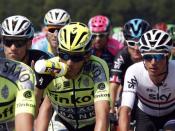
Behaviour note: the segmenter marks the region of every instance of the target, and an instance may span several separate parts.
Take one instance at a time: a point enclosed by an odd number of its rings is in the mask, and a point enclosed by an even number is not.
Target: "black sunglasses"
[[[70,60],[74,62],[79,62],[83,60],[84,58],[84,54],[72,54],[74,55],[64,52],[60,52],[59,50],[58,55],[61,59],[66,60],[64,61]]]
[[[50,28],[49,27],[48,32],[53,33],[56,31],[59,32],[60,28]]]
[[[94,33],[92,34],[95,39],[95,37],[104,38],[108,36],[108,33]]]
[[[3,44],[8,47],[11,47],[13,44],[16,48],[20,48],[27,44],[27,41],[29,40],[3,40]]]

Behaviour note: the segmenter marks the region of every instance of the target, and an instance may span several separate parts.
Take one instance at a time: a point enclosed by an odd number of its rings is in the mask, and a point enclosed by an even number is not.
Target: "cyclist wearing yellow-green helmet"
[[[109,87],[108,83],[109,79],[109,70],[106,62],[99,58],[91,55],[91,33],[89,29],[85,24],[78,22],[74,22],[62,27],[57,36],[57,39],[59,43],[58,48],[58,56],[48,60],[56,64],[63,63],[67,65],[67,70],[66,75],[57,77],[50,83],[46,89],[46,95],[44,100],[41,106],[37,121],[37,126],[36,130],[39,131],[47,130],[50,117],[51,106],[57,111],[58,120],[65,125],[68,130],[73,131],[100,131],[106,131],[108,127],[109,100]]]

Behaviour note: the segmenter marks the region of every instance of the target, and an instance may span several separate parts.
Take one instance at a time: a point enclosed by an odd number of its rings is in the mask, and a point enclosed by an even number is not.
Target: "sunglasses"
[[[79,62],[83,60],[84,58],[84,54],[79,55],[81,54],[76,55],[78,54],[75,55],[74,53],[74,55],[63,52],[60,52],[59,50],[58,55],[61,59],[66,60],[64,61],[70,60],[74,62]]]
[[[13,44],[16,48],[20,48],[27,44],[27,41],[29,40],[3,40],[3,44],[7,47],[11,47]]]
[[[153,59],[156,61],[160,61],[164,59],[165,58],[165,54],[145,54],[144,56],[143,54],[143,59],[149,61],[151,61]]]
[[[130,47],[132,47],[139,46],[139,42],[131,40],[126,40],[127,45]]]
[[[94,38],[96,37],[103,38],[108,36],[108,33],[94,33],[92,34]]]

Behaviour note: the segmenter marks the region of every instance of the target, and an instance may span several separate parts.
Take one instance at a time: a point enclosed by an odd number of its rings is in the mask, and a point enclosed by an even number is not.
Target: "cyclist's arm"
[[[48,97],[46,96],[48,95],[46,95],[43,102],[42,101],[42,105],[40,107],[38,116],[36,122],[36,131],[46,131],[48,130],[48,126],[51,118],[52,116],[52,106],[50,101]]]
[[[15,131],[33,131],[33,124],[34,118],[31,114],[27,113],[20,113],[22,114],[18,114],[15,118]]]
[[[130,108],[126,106],[122,106],[119,113],[119,127],[120,131],[128,131],[129,130],[129,126],[131,113],[131,108]]]
[[[110,83],[110,90],[111,104],[111,108],[110,112],[113,113],[115,113],[115,109],[116,97],[118,99],[120,94],[121,88],[122,88],[120,84],[115,82],[111,82],[113,83]]]
[[[18,91],[16,100],[15,117],[15,127],[16,131],[32,131],[33,129],[34,119],[35,111],[36,103],[35,105],[35,100],[34,91],[30,89],[22,89]]]
[[[135,72],[136,71],[132,69],[135,69],[134,66],[130,66],[127,70],[125,75],[124,84],[122,95],[121,110],[120,108],[119,115],[119,127],[120,131],[128,131],[129,129],[130,120],[131,112],[132,109],[135,101],[135,97],[137,90],[138,83],[137,80]]]
[[[36,104],[36,110],[35,112],[36,116],[35,114],[36,118],[39,112],[39,108],[41,104],[43,96],[44,90],[45,89],[40,89],[36,87],[35,90]]]
[[[105,100],[103,101],[99,101],[95,102],[95,108],[96,120],[95,131],[107,131],[109,123],[109,118],[108,120],[109,116],[108,117],[109,113],[109,101],[105,101]]]

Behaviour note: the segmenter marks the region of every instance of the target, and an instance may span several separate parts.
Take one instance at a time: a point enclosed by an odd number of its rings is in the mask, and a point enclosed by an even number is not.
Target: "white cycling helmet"
[[[142,35],[141,39],[140,40],[140,44],[139,49],[141,53],[142,54],[147,53],[149,51],[155,51],[165,53],[169,53],[172,47],[172,39],[168,33],[161,30],[155,29],[151,29],[153,30],[148,31]]]
[[[17,15],[13,16],[11,16],[5,19],[2,23],[2,31],[1,33],[2,37],[11,37],[22,38],[29,39],[33,38],[34,34],[34,29],[32,24],[30,20],[23,16]]]
[[[52,9],[48,11],[45,15],[44,20],[44,24],[47,26],[53,25],[54,26],[63,26],[69,23],[70,23],[71,19],[69,13],[62,9]]]

